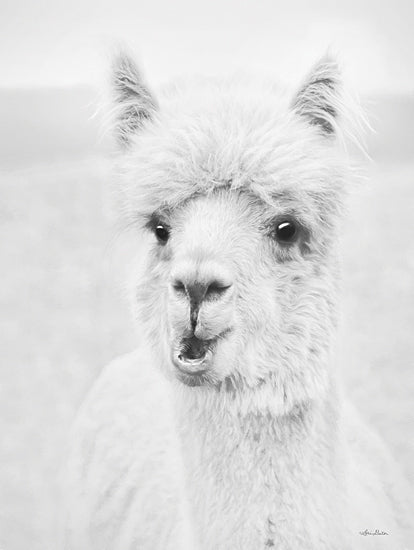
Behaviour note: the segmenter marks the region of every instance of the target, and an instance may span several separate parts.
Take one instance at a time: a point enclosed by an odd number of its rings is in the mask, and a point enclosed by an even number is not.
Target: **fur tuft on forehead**
[[[346,105],[342,105],[336,64],[319,66],[294,96],[272,84],[239,78],[226,80],[200,79],[185,81],[168,88],[158,98],[158,110],[151,109],[146,117],[141,117],[141,126],[128,137],[128,146],[118,166],[118,173],[124,196],[123,212],[129,221],[142,221],[158,209],[172,209],[195,196],[223,189],[253,193],[268,204],[272,204],[285,193],[303,202],[312,201],[321,209],[337,214],[352,173],[343,143],[346,123]],[[330,98],[335,99],[335,110],[329,103]],[[326,120],[321,124],[322,113],[326,113]],[[324,79],[317,79],[316,74],[323,74]]]

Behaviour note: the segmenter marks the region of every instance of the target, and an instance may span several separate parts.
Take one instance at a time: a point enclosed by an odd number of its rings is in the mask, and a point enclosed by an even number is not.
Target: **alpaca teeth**
[[[192,367],[200,365],[204,362],[205,356],[205,355],[202,357],[198,359],[189,359],[184,357],[180,354],[178,357],[179,360],[183,363],[188,365]]]

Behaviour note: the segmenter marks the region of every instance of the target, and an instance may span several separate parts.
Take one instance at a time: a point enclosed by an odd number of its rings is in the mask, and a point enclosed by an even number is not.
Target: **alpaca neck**
[[[288,538],[290,529],[294,529],[299,536],[302,528],[307,537],[314,507],[319,501],[326,509],[326,502],[320,502],[332,492],[340,457],[337,452],[338,427],[335,400],[299,406],[288,415],[278,416],[263,412],[239,415],[228,412],[220,401],[220,395],[207,397],[204,408],[200,402],[200,393],[191,396],[191,389],[185,389],[186,398],[179,398],[176,404],[190,506],[194,513],[194,521],[203,536],[207,538],[212,523],[218,526],[216,530],[223,534],[223,548],[226,543],[225,532],[233,533],[237,525],[247,526],[254,523],[254,532],[260,532],[276,545],[284,529]],[[332,510],[332,526],[336,523],[340,512]],[[229,504],[235,512],[235,517],[229,517],[228,510]],[[216,540],[210,547],[220,547]],[[252,539],[252,545],[258,543]]]

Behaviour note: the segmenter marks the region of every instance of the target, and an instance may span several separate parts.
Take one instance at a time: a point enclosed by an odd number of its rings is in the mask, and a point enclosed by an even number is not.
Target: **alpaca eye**
[[[164,225],[159,223],[155,228],[155,234],[157,238],[160,243],[165,243],[168,241],[170,234],[169,229]]]
[[[298,229],[295,223],[289,220],[284,221],[280,222],[276,225],[275,235],[277,240],[281,243],[286,243],[286,244],[295,242],[297,238],[298,234]]]

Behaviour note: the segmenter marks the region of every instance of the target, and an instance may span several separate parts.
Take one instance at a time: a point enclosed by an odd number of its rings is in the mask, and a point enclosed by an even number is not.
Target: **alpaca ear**
[[[155,99],[145,84],[139,71],[135,63],[129,56],[124,53],[120,53],[115,58],[112,65],[111,82],[112,95],[114,104],[113,106],[114,122],[113,124],[116,137],[120,145],[124,147],[128,146],[133,135],[144,125],[146,121],[152,118],[157,108],[157,104]]]
[[[292,104],[293,109],[301,116],[306,118],[311,124],[319,127],[323,134],[327,135],[331,135],[335,133],[337,126],[337,119],[341,109],[341,77],[340,70],[336,61],[326,56],[316,64],[297,93]]]

